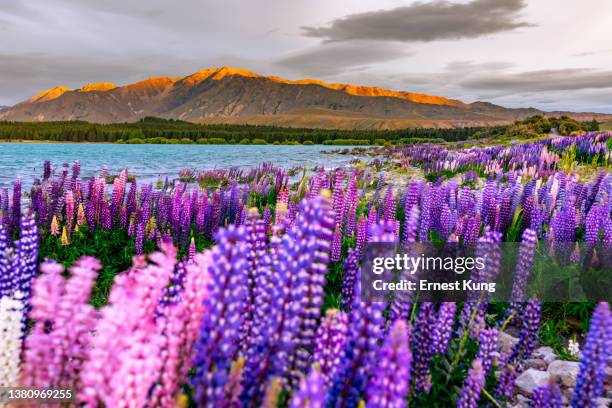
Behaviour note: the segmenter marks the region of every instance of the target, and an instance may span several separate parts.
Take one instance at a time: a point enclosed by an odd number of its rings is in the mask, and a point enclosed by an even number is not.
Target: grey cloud
[[[610,49],[605,49],[589,51],[572,54],[571,55],[571,56],[576,57],[583,57],[596,55],[612,53],[612,48]]]
[[[481,90],[523,92],[534,92],[591,89],[612,88],[612,71],[589,69],[559,69],[555,70],[542,70],[513,73],[487,74],[477,76],[460,82],[461,87]]]
[[[406,57],[411,54],[394,44],[362,41],[347,43],[330,43],[324,44],[289,54],[282,57],[275,62],[278,66],[306,75],[327,76],[366,67],[370,64],[377,61],[389,61]]]
[[[519,12],[526,6],[522,0],[474,0],[468,3],[462,4],[441,0],[427,3],[417,2],[409,6],[392,9],[353,14],[332,21],[328,26],[318,27],[307,26],[302,28],[305,35],[310,37],[321,38],[327,41],[341,41],[367,39],[372,40],[387,40],[407,42],[426,42],[438,40],[455,40],[465,38],[474,38],[495,33],[514,30],[518,28],[530,26],[530,24],[520,20]]]

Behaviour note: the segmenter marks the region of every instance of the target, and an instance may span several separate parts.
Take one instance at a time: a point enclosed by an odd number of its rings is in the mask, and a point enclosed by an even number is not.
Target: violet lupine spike
[[[432,338],[433,336],[432,346],[435,352],[433,353],[446,354],[452,334],[453,325],[455,320],[456,307],[458,306],[453,302],[442,302],[439,308],[438,315],[436,319],[436,323],[433,329]]]
[[[289,408],[323,408],[326,406],[327,396],[327,387],[325,383],[325,377],[317,367],[313,367],[308,375],[302,378],[298,389],[293,396],[289,404]]]
[[[612,317],[608,302],[601,302],[596,307],[591,318],[590,327],[582,353],[580,361],[580,371],[577,377],[575,391],[571,403],[573,408],[596,406],[596,401],[603,393],[606,368],[612,358]]]
[[[481,393],[485,383],[485,372],[484,372],[481,360],[475,359],[469,372],[464,385],[461,391],[460,397],[457,402],[457,408],[477,408]]]
[[[195,372],[192,382],[196,390],[196,398],[200,406],[207,406],[214,407],[223,397],[223,390],[228,379],[227,374],[236,351],[245,308],[245,291],[248,247],[245,227],[230,226],[226,229],[221,229],[216,236],[217,245],[212,248],[212,262],[209,268],[210,280],[208,290],[209,294],[205,301],[207,313],[204,318],[201,328],[201,336],[196,347],[197,351],[196,357],[194,362]]]
[[[562,397],[561,392],[559,388],[556,384],[551,382],[551,383],[538,387],[533,390],[533,394],[531,402],[531,407],[536,408],[562,408]]]
[[[391,327],[388,335],[378,353],[376,372],[371,378],[366,392],[367,398],[367,406],[374,408],[389,408],[402,407],[406,405],[405,399],[409,392],[410,374],[410,369],[412,357],[409,346],[409,329],[405,320],[396,320]]]
[[[326,386],[330,387],[338,369],[343,359],[348,332],[348,316],[343,312],[336,309],[328,309],[317,331],[315,338],[313,351],[312,362],[320,367]]]
[[[514,393],[515,380],[516,380],[518,373],[515,364],[511,363],[505,363],[500,367],[501,373],[495,393],[499,398],[509,399],[513,397]]]
[[[522,360],[529,358],[534,349],[537,344],[537,334],[540,326],[541,310],[541,304],[539,300],[531,299],[524,304],[524,309],[521,316],[522,322],[521,328],[519,334],[519,340],[515,345],[509,358],[509,362],[513,362],[520,356]]]
[[[261,279],[261,284],[262,296],[257,295],[258,303],[254,310],[257,314],[253,338],[247,353],[246,381],[243,400],[257,406],[263,396],[265,386],[272,377],[277,377],[285,383],[297,373],[292,370],[303,369],[304,351],[312,346],[312,342],[323,299],[323,287],[327,269],[329,245],[333,220],[327,193],[317,197],[302,200],[296,226],[281,237],[273,235],[270,244],[270,258],[258,274]],[[270,300],[259,304],[260,298]]]
[[[290,373],[294,386],[298,371],[303,373],[308,369],[309,357],[309,351],[312,347],[317,326],[323,304],[325,278],[329,261],[330,242],[332,238],[333,218],[333,212],[330,207],[328,198],[319,197],[311,203],[301,203],[301,212],[304,216],[307,227],[301,227],[306,230],[299,245],[302,249],[296,248],[300,254],[297,258],[294,253],[292,258],[296,259],[295,268],[295,273],[298,283],[294,294],[298,301],[295,305],[298,309],[295,348],[290,355]],[[309,243],[309,235],[317,238]],[[312,252],[310,256],[303,256],[308,251]]]
[[[359,275],[359,259],[360,255],[357,249],[349,248],[347,257],[345,259],[343,270],[343,279],[341,292],[342,294],[342,309],[349,312],[352,304],[353,304],[355,296],[361,296],[361,293],[354,293],[356,281]]]
[[[397,203],[395,198],[393,194],[393,190],[389,187],[385,198],[383,214],[383,220],[388,221],[395,220],[396,211]]]
[[[332,207],[335,213],[335,220],[336,224],[344,225],[344,201],[343,180],[344,174],[342,170],[338,170],[336,173],[333,185]]]
[[[414,384],[415,392],[429,393],[431,386],[431,375],[429,366],[434,352],[434,346],[431,334],[436,323],[436,318],[432,302],[422,302],[413,327],[413,334],[411,337],[411,342],[413,354],[412,376],[414,380]]]
[[[416,242],[419,225],[419,221],[420,211],[417,205],[413,205],[405,214],[405,221],[404,225],[403,238],[402,242],[409,243]]]
[[[11,206],[12,222],[10,231],[16,230],[20,223],[21,213],[21,202],[22,184],[20,179],[17,179],[14,184],[13,189],[12,205]]]
[[[479,341],[479,350],[476,357],[478,359],[482,362],[482,369],[486,376],[493,364],[493,361],[497,358],[498,352],[498,339],[499,333],[497,329],[491,328],[489,329],[485,329],[480,332]]]
[[[330,257],[331,262],[337,262],[340,260],[342,252],[342,232],[340,224],[336,224],[332,239],[331,250],[331,259]]]

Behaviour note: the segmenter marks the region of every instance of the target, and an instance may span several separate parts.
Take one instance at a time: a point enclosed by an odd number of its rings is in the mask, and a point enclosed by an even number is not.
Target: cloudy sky
[[[311,77],[332,82],[345,82],[448,96],[466,101],[483,100],[511,107],[532,106],[547,110],[566,109],[585,111],[612,112],[612,0],[451,0],[447,1],[375,0],[172,0],[0,0],[0,105],[12,105],[43,89],[59,85],[77,88],[87,83],[108,81],[123,84],[155,76],[181,76],[209,67],[228,65],[246,68],[262,74],[280,75],[293,79]]]

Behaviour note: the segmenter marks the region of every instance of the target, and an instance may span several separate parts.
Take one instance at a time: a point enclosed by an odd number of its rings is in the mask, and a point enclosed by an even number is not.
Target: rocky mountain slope
[[[40,93],[27,100],[0,112],[0,120],[36,121],[80,120],[103,123],[136,121],[146,116],[153,116],[197,122],[267,124],[301,127],[384,129],[417,126],[426,127],[474,126],[506,123],[542,112],[533,108],[511,109],[484,102],[467,103],[438,96],[343,84],[330,84],[315,80],[287,80],[279,77],[259,75],[242,69],[224,67],[204,70],[182,78],[158,77],[123,86],[110,83],[90,84],[75,90],[60,86]],[[582,118],[606,120],[606,115],[563,113]]]

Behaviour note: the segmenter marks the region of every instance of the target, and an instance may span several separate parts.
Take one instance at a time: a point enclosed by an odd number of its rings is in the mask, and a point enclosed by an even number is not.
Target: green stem
[[[460,342],[459,347],[456,353],[451,366],[451,373],[455,369],[458,363],[461,356],[461,353],[469,336],[469,329],[476,315],[479,306],[483,296],[483,294],[481,294],[478,300],[475,305],[474,309],[471,315],[468,323],[465,329],[466,329],[462,338]]]
[[[484,388],[483,388],[482,392],[497,408],[501,408],[501,406],[497,400]]]

